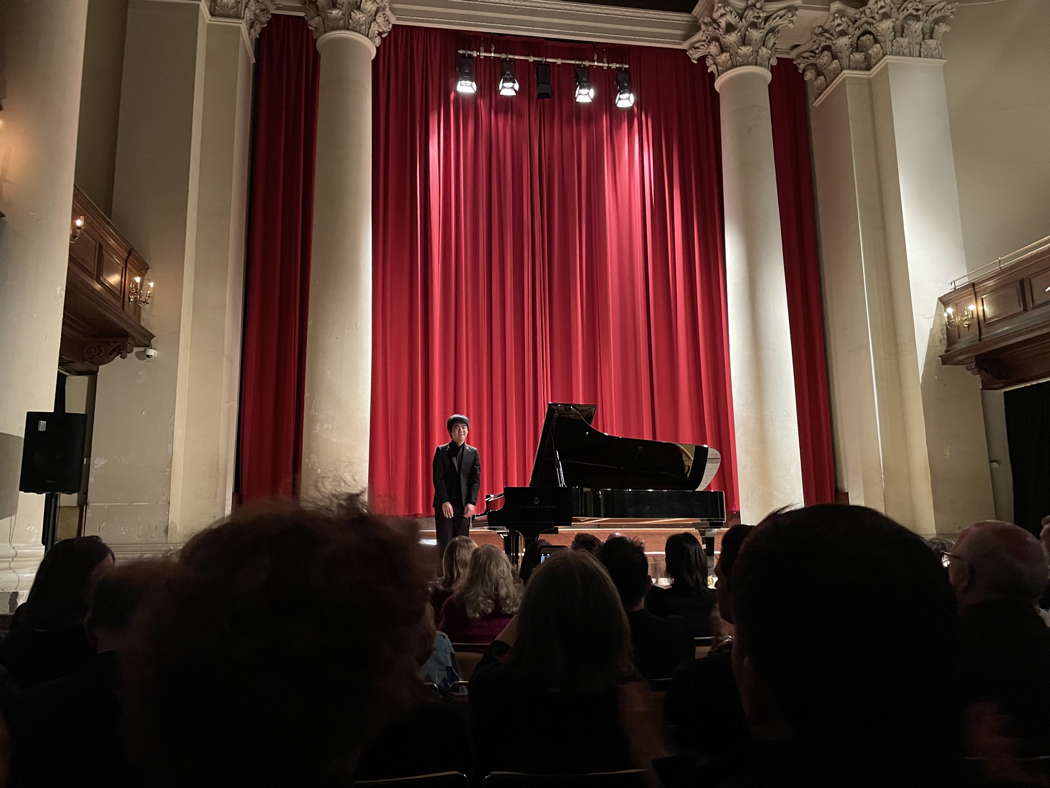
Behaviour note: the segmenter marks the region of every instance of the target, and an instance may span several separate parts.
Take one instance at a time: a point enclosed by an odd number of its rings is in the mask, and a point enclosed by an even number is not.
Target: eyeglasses
[[[942,566],[947,569],[950,565],[952,558],[966,563],[966,559],[956,554],[945,551],[940,554]]]

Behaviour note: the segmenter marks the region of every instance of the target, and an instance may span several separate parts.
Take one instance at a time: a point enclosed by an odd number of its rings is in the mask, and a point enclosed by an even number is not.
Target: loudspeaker
[[[71,413],[27,412],[19,489],[23,492],[40,493],[76,493],[80,491],[83,471],[86,424],[86,415]]]

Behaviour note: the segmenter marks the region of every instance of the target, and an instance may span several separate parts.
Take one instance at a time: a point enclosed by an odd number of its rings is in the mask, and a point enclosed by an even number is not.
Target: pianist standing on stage
[[[449,443],[438,446],[433,457],[434,505],[439,554],[443,554],[445,547],[453,537],[468,535],[470,519],[475,513],[480,484],[480,461],[477,449],[465,443],[469,430],[469,418],[460,414],[453,414],[447,419],[446,426],[451,439]]]

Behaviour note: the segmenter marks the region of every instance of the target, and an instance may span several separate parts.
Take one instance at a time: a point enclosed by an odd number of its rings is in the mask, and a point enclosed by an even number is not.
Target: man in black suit
[[[446,426],[451,439],[449,443],[437,446],[433,460],[434,504],[439,553],[443,555],[445,547],[453,537],[468,534],[471,517],[475,514],[477,498],[480,486],[480,461],[477,449],[465,443],[469,430],[469,418],[460,414],[453,414],[447,419]]]

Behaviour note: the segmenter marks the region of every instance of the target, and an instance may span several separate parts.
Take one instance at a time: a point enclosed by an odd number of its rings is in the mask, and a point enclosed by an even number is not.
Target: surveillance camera
[[[156,358],[158,354],[157,350],[150,347],[144,348],[143,354],[146,360],[151,360]]]

